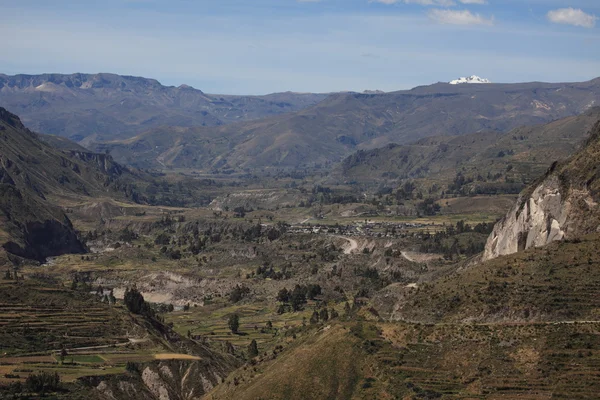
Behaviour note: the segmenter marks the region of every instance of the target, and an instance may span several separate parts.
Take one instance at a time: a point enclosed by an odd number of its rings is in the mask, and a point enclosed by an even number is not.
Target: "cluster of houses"
[[[389,238],[398,237],[407,233],[407,231],[424,227],[427,225],[416,223],[394,222],[379,222],[367,221],[349,225],[342,225],[338,224],[332,225],[303,223],[290,226],[286,231],[290,233],[309,234],[332,234],[348,236],[391,237]]]

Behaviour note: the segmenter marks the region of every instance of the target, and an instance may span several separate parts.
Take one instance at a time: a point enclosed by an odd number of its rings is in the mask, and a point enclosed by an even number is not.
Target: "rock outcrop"
[[[600,209],[598,204],[600,197],[600,121],[593,129],[589,140],[581,150],[564,163],[555,163],[542,179],[523,192],[515,205],[502,220],[497,223],[486,244],[483,261],[521,251],[531,247],[543,246],[557,240],[568,239],[600,230]]]
[[[88,379],[87,385],[96,387],[91,391],[91,399],[106,400],[128,399],[133,400],[192,400],[201,399],[216,386],[222,383],[234,366],[222,360],[212,359],[203,361],[177,360],[159,361],[142,365],[138,374],[128,375],[118,375],[102,378]]]
[[[139,197],[134,185],[139,177],[127,169],[114,162],[110,155],[92,153],[76,145],[68,146],[63,150],[41,140],[39,135],[27,129],[17,116],[0,107],[0,253],[6,252],[19,257],[43,261],[48,257],[69,253],[84,253],[86,249],[79,239],[71,222],[61,207],[61,199],[67,197],[96,196],[113,196],[120,199],[129,198],[135,201]]]

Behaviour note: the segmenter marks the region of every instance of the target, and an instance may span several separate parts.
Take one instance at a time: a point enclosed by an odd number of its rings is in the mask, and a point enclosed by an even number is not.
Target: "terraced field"
[[[416,392],[422,391],[453,398],[486,399],[543,399],[547,398],[574,399],[596,399],[600,385],[600,323],[580,323],[576,324],[474,325],[419,326],[396,324],[386,324],[382,326],[382,338],[392,344],[392,348],[376,353],[381,365],[388,365],[398,386],[408,385]]]
[[[229,342],[235,346],[239,346],[245,349],[252,340],[256,340],[260,348],[269,348],[275,345],[275,336],[295,327],[301,327],[303,323],[308,324],[316,303],[309,301],[303,311],[277,314],[275,308],[275,304],[261,303],[244,304],[240,305],[215,304],[204,307],[192,308],[188,311],[181,311],[165,314],[166,323],[173,323],[176,331],[182,335],[187,335],[188,330],[193,337],[203,337],[213,342]],[[233,334],[228,326],[228,319],[231,314],[238,314],[240,318],[239,334]],[[328,308],[334,307],[341,315],[344,306],[339,304]],[[272,328],[267,328],[267,322],[271,322]]]
[[[132,322],[120,306],[109,306],[82,296],[78,293],[65,289],[43,287],[27,283],[17,283],[3,281],[0,285],[2,300],[0,304],[0,350],[6,354],[23,354],[56,351],[65,348],[70,351],[83,348],[117,346],[129,343],[127,332],[132,325]]]

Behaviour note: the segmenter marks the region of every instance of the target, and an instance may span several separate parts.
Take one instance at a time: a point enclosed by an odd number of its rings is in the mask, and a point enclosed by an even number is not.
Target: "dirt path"
[[[344,254],[348,255],[352,253],[354,251],[358,249],[358,242],[354,239],[348,237],[342,236],[335,236],[335,237],[346,240],[347,241],[350,243],[350,247],[344,249]]]
[[[185,354],[171,353],[164,353],[160,354],[156,354],[154,355],[155,359],[160,360],[201,360],[201,358],[199,357]]]
[[[126,346],[130,344],[140,343],[149,341],[150,339],[146,338],[138,339],[133,338],[129,338],[127,342],[123,342],[114,344],[104,345],[92,346],[73,348],[69,348],[65,350],[72,352],[84,351],[91,350],[104,349],[116,347],[122,347]],[[51,352],[56,353],[61,351],[61,349],[57,349],[55,350],[51,350]]]
[[[407,252],[403,251],[401,251],[401,255],[407,260],[411,262],[417,262],[409,256],[408,256]]]

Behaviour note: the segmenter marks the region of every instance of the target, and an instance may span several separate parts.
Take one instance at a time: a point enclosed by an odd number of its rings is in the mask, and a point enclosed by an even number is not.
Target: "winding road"
[[[347,241],[350,243],[350,247],[344,249],[344,254],[348,255],[352,253],[354,251],[358,249],[358,242],[354,239],[343,236],[335,236],[335,237],[346,240]]]

